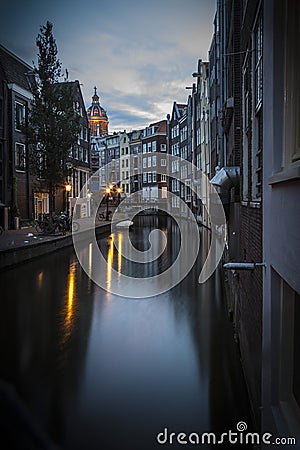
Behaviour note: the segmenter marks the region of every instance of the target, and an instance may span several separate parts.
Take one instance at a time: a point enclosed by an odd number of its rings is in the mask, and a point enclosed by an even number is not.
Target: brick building
[[[0,223],[3,228],[14,227],[14,217],[29,218],[33,215],[32,181],[29,175],[27,157],[28,151],[26,137],[22,130],[31,99],[29,80],[28,76],[32,70],[30,66],[8,50],[0,45]]]
[[[167,126],[166,119],[158,122],[151,124],[143,130],[142,141],[142,169],[143,173],[142,180],[142,200],[148,202],[151,204],[156,202],[167,195],[167,184],[166,179],[163,174],[157,173],[157,166],[159,163],[159,172],[161,172],[165,160],[164,160],[163,155],[167,153]]]
[[[217,188],[223,204],[227,220],[228,247],[224,257],[225,261],[246,262],[262,262],[262,137],[263,133],[262,122],[262,14],[260,1],[247,2],[218,0],[215,22],[215,31],[210,51],[211,133],[212,151],[211,156],[213,177],[211,181]],[[253,271],[226,272],[226,281],[229,312],[233,319],[239,343],[245,376],[252,408],[253,417],[257,430],[261,422],[261,380],[262,316],[262,270],[258,268]]]

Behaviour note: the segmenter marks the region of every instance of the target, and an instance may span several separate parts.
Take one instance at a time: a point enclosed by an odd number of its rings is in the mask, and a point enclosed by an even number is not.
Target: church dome
[[[87,114],[90,125],[92,135],[96,136],[108,134],[108,118],[105,110],[100,104],[100,100],[97,94],[97,89],[95,85],[94,90],[94,94],[92,97],[92,102],[91,106],[87,110]]]

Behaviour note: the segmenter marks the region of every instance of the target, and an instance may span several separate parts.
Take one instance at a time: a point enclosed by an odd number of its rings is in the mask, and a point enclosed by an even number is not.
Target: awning
[[[221,188],[221,190],[228,190],[238,185],[240,180],[240,167],[236,166],[232,167],[224,167],[220,169],[210,181],[210,183]]]

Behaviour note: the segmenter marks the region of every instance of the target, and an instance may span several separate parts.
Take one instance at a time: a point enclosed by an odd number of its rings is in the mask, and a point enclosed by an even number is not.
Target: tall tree
[[[50,214],[55,210],[55,193],[58,187],[63,186],[67,178],[68,173],[67,162],[71,157],[71,149],[76,144],[80,128],[79,121],[79,115],[75,113],[73,105],[73,91],[72,84],[67,82],[60,82],[61,74],[61,63],[58,58],[57,45],[52,33],[53,25],[48,20],[46,25],[40,27],[40,32],[37,37],[36,42],[38,49],[38,64],[34,66],[34,76],[31,85],[33,98],[26,127],[29,147],[29,165],[31,173],[36,176],[40,187],[46,189],[49,193],[49,202]]]

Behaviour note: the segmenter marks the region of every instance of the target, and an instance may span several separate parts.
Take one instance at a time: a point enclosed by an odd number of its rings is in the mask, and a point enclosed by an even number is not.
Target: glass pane
[[[293,378],[293,390],[294,396],[300,408],[300,295],[296,293],[295,298],[295,305],[294,328],[294,357]]]

